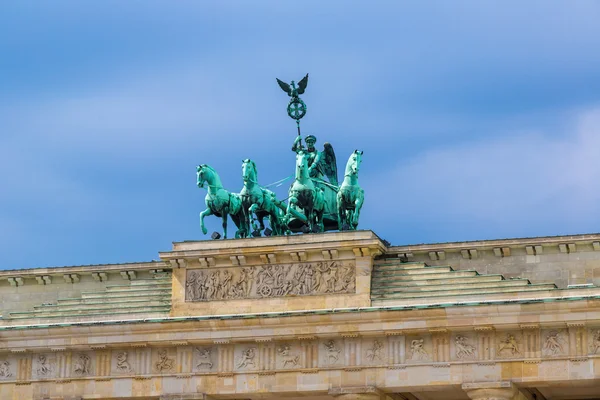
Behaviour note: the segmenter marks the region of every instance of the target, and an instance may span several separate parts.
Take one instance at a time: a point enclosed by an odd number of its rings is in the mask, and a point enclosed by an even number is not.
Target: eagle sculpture
[[[277,82],[283,91],[287,93],[290,97],[295,98],[304,93],[307,86],[308,80],[308,74],[298,82],[298,88],[293,80],[290,85],[276,78]]]

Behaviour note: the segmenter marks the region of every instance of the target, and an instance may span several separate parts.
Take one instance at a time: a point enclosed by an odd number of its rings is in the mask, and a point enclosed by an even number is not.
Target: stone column
[[[506,382],[464,383],[462,387],[471,400],[517,400],[523,397],[512,382],[504,381]]]

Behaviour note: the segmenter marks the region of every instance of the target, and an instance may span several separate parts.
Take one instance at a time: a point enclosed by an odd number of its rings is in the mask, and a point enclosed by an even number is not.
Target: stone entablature
[[[88,324],[52,328],[53,333],[50,337],[42,329],[2,330],[3,341],[0,351],[0,395],[4,387],[12,387],[16,393],[48,383],[65,385],[80,381],[79,387],[93,393],[98,382],[122,382],[113,386],[119,390],[140,380],[162,381],[173,378],[178,381],[201,384],[204,393],[217,398],[226,393],[252,397],[260,389],[242,386],[231,392],[222,392],[225,378],[240,382],[251,376],[266,383],[270,377],[311,374],[321,384],[316,386],[271,387],[271,395],[297,390],[324,394],[342,386],[331,381],[328,372],[339,371],[346,376],[343,386],[356,386],[368,376],[376,377],[378,389],[385,393],[408,390],[417,385],[451,386],[476,382],[482,377],[494,381],[510,380],[521,385],[542,380],[546,383],[600,379],[600,300],[586,301],[574,299],[547,303],[512,305],[419,309],[396,311],[388,309],[342,310],[317,310],[313,313],[299,312],[287,315],[255,315],[211,317],[203,321],[172,319],[157,324],[150,321],[92,327]],[[149,397],[157,392],[145,391]]]

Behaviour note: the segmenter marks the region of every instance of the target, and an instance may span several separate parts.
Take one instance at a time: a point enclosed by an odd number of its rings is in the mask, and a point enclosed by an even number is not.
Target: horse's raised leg
[[[228,213],[224,212],[222,212],[222,219],[223,235],[223,239],[227,239],[227,225]]]
[[[288,200],[287,211],[286,209],[286,214],[284,217],[286,224],[291,220],[292,216],[291,211],[292,207],[296,206],[298,203],[298,198],[294,196],[290,196]]]
[[[360,214],[361,209],[364,202],[364,190],[360,189],[357,195],[357,199],[355,201],[355,208],[353,213],[352,224],[353,228],[356,230],[358,226]]]
[[[209,208],[207,208],[207,209],[200,213],[200,223],[203,234],[207,234],[207,230],[204,223],[204,218],[205,216],[209,216],[213,214],[211,209]]]

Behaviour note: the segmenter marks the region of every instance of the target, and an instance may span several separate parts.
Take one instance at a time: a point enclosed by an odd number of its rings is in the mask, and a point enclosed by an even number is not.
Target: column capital
[[[329,394],[335,397],[336,400],[380,400],[384,398],[384,394],[377,388],[373,386],[363,386],[359,387],[344,387],[332,388],[329,390]]]
[[[466,383],[462,385],[462,389],[466,392],[470,399],[475,400],[514,400],[517,396],[519,392],[513,383],[508,381],[501,382],[492,382],[470,383]]]

